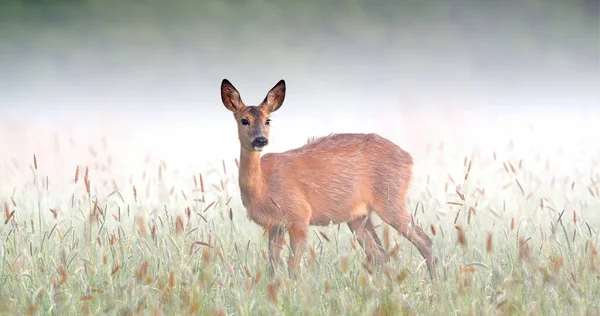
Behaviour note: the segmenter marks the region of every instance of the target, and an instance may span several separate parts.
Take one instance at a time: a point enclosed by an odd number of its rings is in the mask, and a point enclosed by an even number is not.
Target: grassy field
[[[380,272],[363,267],[365,256],[345,225],[313,228],[300,277],[294,281],[283,271],[270,278],[266,259],[267,239],[260,228],[248,220],[238,197],[236,161],[217,162],[216,167],[193,174],[183,174],[152,155],[138,162],[144,172],[118,177],[111,166],[118,162],[101,144],[92,144],[85,164],[75,165],[59,179],[46,177],[52,166],[42,162],[48,155],[25,161],[3,160],[2,197],[3,216],[0,228],[0,314],[57,314],[160,315],[164,314],[275,315],[279,314],[386,315],[478,315],[501,314],[565,315],[600,315],[600,258],[597,253],[600,210],[599,154],[583,150],[571,165],[556,162],[556,157],[565,153],[541,154],[509,143],[492,151],[451,152],[436,142],[428,149],[427,160],[417,161],[415,178],[409,193],[409,204],[416,223],[424,227],[433,239],[435,255],[439,258],[437,282],[431,283],[417,249],[385,225],[377,227],[391,256],[389,264]]]

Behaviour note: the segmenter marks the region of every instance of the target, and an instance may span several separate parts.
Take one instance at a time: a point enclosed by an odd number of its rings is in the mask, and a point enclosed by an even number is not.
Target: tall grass
[[[530,155],[511,148],[489,152],[451,153],[440,147],[430,151],[431,161],[422,161],[409,194],[415,223],[427,229],[434,241],[435,255],[439,258],[437,283],[430,281],[422,258],[413,246],[384,224],[377,228],[391,259],[383,269],[375,270],[365,264],[365,254],[345,225],[313,227],[299,277],[293,280],[283,268],[272,276],[268,274],[267,238],[258,226],[249,221],[238,197],[235,161],[222,161],[222,167],[183,176],[168,167],[167,162],[148,158],[146,173],[133,175],[129,180],[116,180],[103,159],[97,157],[80,166],[73,166],[74,174],[65,174],[63,179],[46,179],[47,204],[42,203],[38,178],[44,179],[43,156],[35,156],[34,180],[22,187],[9,189],[10,183],[2,183],[4,218],[0,227],[0,311],[4,314],[111,314],[128,315],[197,314],[242,315],[269,314],[414,315],[418,314],[447,315],[529,314],[538,315],[600,315],[600,264],[598,254],[598,231],[600,224],[600,176],[597,172],[598,157],[588,166],[579,166],[570,175],[554,171],[551,158]],[[67,190],[54,190],[52,183],[68,182]],[[171,184],[182,178],[188,179],[188,185],[177,187]],[[84,182],[78,181],[80,170],[85,168]],[[435,165],[441,157],[446,165]]]

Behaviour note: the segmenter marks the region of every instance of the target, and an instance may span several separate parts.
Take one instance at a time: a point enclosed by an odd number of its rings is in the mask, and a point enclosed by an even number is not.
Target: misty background
[[[81,1],[1,0],[0,17],[0,139],[5,173],[17,162],[28,165],[34,152],[51,172],[72,174],[73,166],[89,158],[88,143],[111,152],[129,174],[143,169],[140,163],[149,152],[190,172],[197,172],[208,161],[233,160],[239,153],[235,122],[221,103],[219,89],[222,78],[228,78],[238,89],[246,104],[257,104],[280,78],[287,81],[287,96],[283,106],[273,117],[272,142],[267,151],[281,151],[302,145],[308,137],[338,132],[377,132],[415,154],[418,163],[427,157],[428,148],[441,142],[463,157],[474,146],[491,149],[505,146],[511,139],[523,148],[536,148],[551,155],[557,150],[579,145],[585,164],[598,150],[600,45],[598,0],[444,1],[338,0],[326,1],[243,1],[235,0],[175,1],[85,0]],[[578,163],[567,156],[566,165]]]

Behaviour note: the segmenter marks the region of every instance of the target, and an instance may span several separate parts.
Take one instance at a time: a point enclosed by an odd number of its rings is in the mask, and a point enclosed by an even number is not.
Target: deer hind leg
[[[272,227],[268,230],[269,236],[268,254],[269,260],[269,266],[271,275],[273,275],[280,264],[281,253],[285,244],[284,231],[283,227],[278,225]]]
[[[357,238],[359,243],[364,250],[367,256],[367,261],[370,263],[374,263],[378,265],[384,262],[385,258],[385,253],[381,242],[375,230],[375,228],[369,216],[365,215],[357,218],[347,223],[350,230]]]
[[[433,254],[432,240],[430,238],[420,227],[412,225],[410,215],[407,211],[404,203],[394,204],[395,205],[389,204],[388,207],[382,212],[378,212],[378,215],[387,223],[399,232],[403,236],[409,240],[413,244],[414,244],[420,253],[426,261],[427,268],[431,279],[435,279],[435,273],[434,269],[435,261]]]

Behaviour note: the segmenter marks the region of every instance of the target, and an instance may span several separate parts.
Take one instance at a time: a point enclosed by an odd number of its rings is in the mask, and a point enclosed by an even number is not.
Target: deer
[[[425,259],[430,279],[435,279],[434,265],[438,260],[433,254],[432,240],[419,226],[415,225],[407,208],[406,197],[413,174],[413,159],[411,155],[389,140],[374,133],[367,134],[337,133],[311,139],[301,147],[283,152],[260,154],[269,143],[271,115],[282,107],[286,94],[286,82],[282,79],[273,86],[259,105],[246,105],[237,90],[228,79],[223,79],[221,85],[221,99],[226,109],[232,112],[237,124],[240,151],[238,180],[242,203],[250,220],[262,227],[268,235],[268,260],[271,274],[280,264],[281,253],[285,246],[285,231],[289,236],[289,247],[288,270],[297,267],[306,248],[310,226],[323,226],[347,223],[348,227],[366,253],[368,263],[380,264],[385,261],[386,254],[371,218],[371,213],[375,213],[386,223],[411,242]]]

